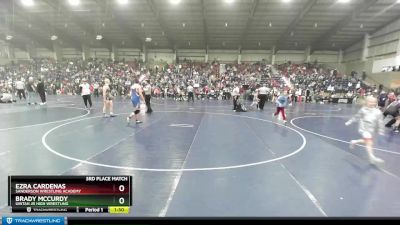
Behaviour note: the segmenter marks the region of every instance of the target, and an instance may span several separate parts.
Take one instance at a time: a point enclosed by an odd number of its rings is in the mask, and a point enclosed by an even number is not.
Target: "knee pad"
[[[136,110],[135,109],[134,114],[139,114],[140,112],[140,110]]]

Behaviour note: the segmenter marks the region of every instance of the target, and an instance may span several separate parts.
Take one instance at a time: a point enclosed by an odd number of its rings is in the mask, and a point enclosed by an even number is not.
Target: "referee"
[[[188,100],[189,103],[191,99],[193,103],[194,101],[194,95],[193,90],[194,92],[194,87],[189,83],[188,88],[187,86]]]
[[[143,86],[145,87],[143,89],[145,97],[145,102],[147,109],[146,113],[152,113],[153,110],[152,109],[150,103],[151,97],[151,93],[152,89],[149,81],[145,81]]]
[[[264,85],[258,89],[258,98],[260,99],[259,106],[260,110],[263,110],[267,97],[268,91],[268,87],[267,89],[266,84],[262,84]]]

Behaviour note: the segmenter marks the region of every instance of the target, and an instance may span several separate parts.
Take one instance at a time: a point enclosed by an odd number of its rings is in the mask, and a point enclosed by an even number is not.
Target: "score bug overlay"
[[[13,212],[27,212],[38,213],[43,212],[50,213],[48,212],[105,213],[111,212],[109,207],[128,207],[132,205],[132,176],[9,176],[8,183],[9,199],[8,203]],[[124,213],[126,210],[122,210]]]

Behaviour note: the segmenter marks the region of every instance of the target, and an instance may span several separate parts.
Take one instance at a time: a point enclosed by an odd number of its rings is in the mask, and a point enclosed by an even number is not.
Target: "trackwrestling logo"
[[[12,225],[45,225],[49,224],[54,225],[64,225],[64,217],[3,217],[2,219],[3,225],[7,225],[5,224]]]

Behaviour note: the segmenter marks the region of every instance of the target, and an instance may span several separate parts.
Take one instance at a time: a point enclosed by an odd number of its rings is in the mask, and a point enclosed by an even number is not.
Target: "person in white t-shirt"
[[[190,83],[187,88],[188,98],[188,103],[192,98],[192,102],[194,102],[194,88]]]
[[[26,101],[25,89],[25,85],[21,77],[21,80],[16,81],[15,86],[16,84],[17,94],[18,95],[20,100],[22,99],[22,96]]]
[[[382,113],[377,107],[377,99],[369,95],[366,99],[365,105],[358,111],[359,112],[344,124],[348,126],[354,122],[358,122],[358,129],[359,133],[362,137],[362,139],[354,140],[350,140],[350,148],[353,149],[356,144],[364,144],[367,152],[370,163],[374,164],[379,163],[383,163],[384,161],[374,155],[374,150],[373,146],[374,142],[374,137],[377,132],[381,135],[384,135],[384,126]]]
[[[237,82],[236,84],[235,82],[235,85],[232,92],[233,102],[233,110],[236,111],[238,106],[237,101],[239,100],[240,94],[240,89]]]
[[[262,110],[263,110],[267,97],[268,89],[266,86],[266,84],[262,84],[264,85],[257,90],[259,102],[259,109]]]
[[[37,105],[36,98],[37,98],[36,91],[36,86],[34,82],[34,78],[33,77],[29,77],[27,85],[28,97],[28,105],[34,104]]]
[[[88,83],[86,78],[83,78],[82,80],[82,84],[80,84],[81,94],[82,97],[84,101],[85,106],[87,110],[91,110],[92,106],[91,95],[90,84]],[[89,109],[87,104],[89,101]]]

